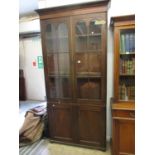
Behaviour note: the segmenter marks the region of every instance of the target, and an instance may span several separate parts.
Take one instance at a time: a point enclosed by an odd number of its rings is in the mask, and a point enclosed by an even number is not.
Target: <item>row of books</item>
[[[120,74],[134,74],[135,72],[135,58],[130,59],[132,60],[126,60],[120,59]]]
[[[121,100],[134,100],[135,98],[135,86],[127,86],[124,84],[123,84],[119,86],[119,96]]]
[[[120,53],[126,53],[135,52],[135,33],[122,33],[120,36]]]

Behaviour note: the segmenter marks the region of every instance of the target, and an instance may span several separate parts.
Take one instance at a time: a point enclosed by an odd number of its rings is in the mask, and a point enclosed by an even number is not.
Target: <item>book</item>
[[[125,100],[126,98],[126,88],[125,83],[124,83],[120,85],[119,88],[119,96],[121,100]]]
[[[130,49],[129,40],[129,33],[126,33],[125,36],[125,52],[128,53],[129,53],[129,47]]]
[[[125,53],[125,35],[123,34],[121,34],[120,47],[120,51],[121,53]]]
[[[134,33],[130,33],[129,36],[129,52],[134,52],[135,50],[135,37]]]

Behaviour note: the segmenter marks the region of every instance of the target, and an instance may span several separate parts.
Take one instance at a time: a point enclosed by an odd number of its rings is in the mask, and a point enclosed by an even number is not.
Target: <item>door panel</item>
[[[56,104],[49,103],[50,105],[49,104],[49,109],[48,114],[49,112],[50,129],[50,137],[56,140],[67,141],[72,141],[72,110],[71,106],[67,104],[65,104],[59,103],[61,104],[55,103]]]
[[[135,142],[135,138],[134,140],[135,135],[134,134],[135,128],[134,121],[130,120],[131,121],[123,120],[119,120],[118,127],[119,143],[119,153],[118,153],[119,155],[124,154],[134,154],[135,150],[134,151]]]
[[[96,146],[103,146],[103,149],[105,146],[105,140],[104,142],[105,136],[105,108],[101,107],[89,106],[84,106],[80,105],[79,108],[78,122],[79,124],[79,143],[84,144]]]

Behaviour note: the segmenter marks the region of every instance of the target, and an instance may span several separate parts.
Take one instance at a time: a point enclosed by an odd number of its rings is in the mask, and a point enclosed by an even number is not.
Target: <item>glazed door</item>
[[[70,34],[69,31],[70,27],[68,18],[64,18],[62,19],[48,20],[44,21],[43,28],[44,26],[44,33],[43,31],[44,41],[44,56],[45,64],[46,72],[45,70],[46,78],[46,84],[47,94],[48,100],[57,100],[62,99],[66,100],[72,98],[72,93],[71,70],[70,65],[71,67],[71,57],[70,42],[69,38]]]
[[[93,14],[83,15],[75,17],[73,21],[74,43],[74,57],[75,77],[76,98],[81,101],[82,100],[99,100],[106,101],[106,47],[106,14],[103,13],[99,14]]]
[[[71,64],[71,60],[70,39],[69,41],[70,31],[69,18],[61,18],[59,19],[53,19],[45,20],[43,23],[43,34],[44,40],[43,42],[45,67],[46,83],[47,96],[48,104],[48,114],[49,129],[50,137],[55,140],[64,141],[72,141],[72,107],[70,103],[72,102],[72,83]]]
[[[117,28],[115,28],[115,37],[118,39],[115,39],[115,43],[117,48],[115,51],[115,55],[114,59],[115,67],[114,73],[115,77],[114,83],[115,85],[115,89],[114,94],[116,99],[122,101],[130,101],[134,102],[135,98],[135,29],[133,25],[131,26],[121,26]]]

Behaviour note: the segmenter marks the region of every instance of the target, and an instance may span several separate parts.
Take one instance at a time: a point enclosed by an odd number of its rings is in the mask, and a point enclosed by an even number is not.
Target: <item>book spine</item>
[[[125,53],[125,35],[123,34],[121,34],[121,52],[124,53]]]
[[[129,35],[129,52],[133,52],[133,46],[132,48],[133,44],[133,36],[131,32]]]
[[[132,44],[133,44],[132,47],[132,51],[135,52],[135,33],[131,34],[133,35],[132,38],[133,38],[132,41],[133,39]]]
[[[135,50],[135,45],[134,41],[135,43],[134,33],[130,33],[129,38],[129,43],[130,45],[129,50],[130,52],[134,52]]]
[[[120,34],[120,51],[118,52],[123,53],[122,44],[122,34]]]
[[[129,51],[129,45],[130,47],[129,42],[129,34],[127,32],[125,35],[125,52],[128,53]]]

